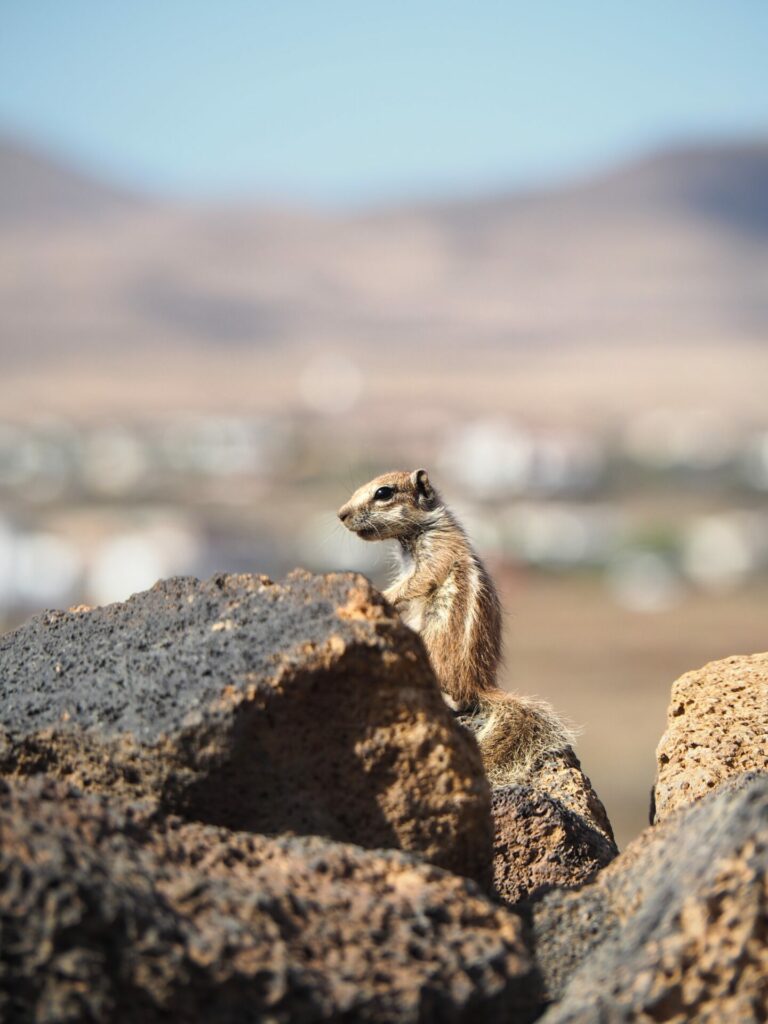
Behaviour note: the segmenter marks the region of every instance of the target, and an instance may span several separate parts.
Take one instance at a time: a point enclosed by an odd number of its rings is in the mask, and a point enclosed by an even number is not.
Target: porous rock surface
[[[0,781],[0,1019],[18,1022],[193,1022],[425,1021],[528,1020],[531,964],[521,938],[521,921],[484,897],[476,885],[397,851],[370,851],[313,837],[272,839],[164,816],[152,805],[114,805],[103,795],[84,794],[51,779]]]
[[[45,613],[0,639],[0,774],[17,777],[45,773],[121,799],[155,799],[164,811],[227,827],[265,833],[317,834],[367,847],[404,848],[456,873],[485,882],[490,876],[492,836],[490,795],[474,740],[456,724],[442,699],[420,639],[402,623],[364,577],[352,574],[311,575],[296,571],[282,585],[251,575],[220,575],[204,583],[190,577],[166,580],[123,603],[82,611]]]
[[[538,791],[548,794],[555,799],[565,808],[582,819],[585,826],[603,835],[615,849],[615,838],[607,813],[588,776],[583,772],[579,759],[570,747],[560,751],[551,753],[540,760],[534,767],[530,777],[526,782]]]
[[[486,772],[494,790],[503,789],[510,785],[526,785],[537,791],[553,796],[566,808],[581,817],[586,824],[604,835],[611,843],[615,843],[611,825],[603,805],[593,788],[590,779],[586,776],[572,747],[566,745],[549,751],[523,766],[515,758],[515,745],[501,745],[502,754],[498,749],[486,750]],[[466,730],[479,737],[489,722],[490,707],[486,706],[457,715],[457,720]],[[554,710],[545,706],[544,710],[547,717],[555,714]],[[536,701],[524,699],[525,703],[536,705]]]
[[[559,800],[549,794],[525,785],[511,785],[493,789],[492,810],[494,822],[494,886],[501,899],[510,904],[539,897],[553,887],[576,887],[592,879],[598,870],[612,861],[618,852],[612,837],[607,836],[581,815],[569,809]]]
[[[653,820],[661,821],[678,808],[698,799],[728,779],[749,771],[768,772],[768,652],[746,656],[736,656],[710,663],[698,670],[686,673],[673,684],[667,718],[667,727],[657,749],[657,774],[654,789]]]
[[[509,904],[536,897],[552,886],[572,887],[589,881],[598,869],[609,863],[618,853],[611,825],[604,807],[571,747],[549,753],[534,762],[528,771],[515,782],[492,785],[492,812],[494,824],[494,886],[501,899]],[[463,727],[476,733],[484,726],[484,719],[476,714],[459,716]],[[520,776],[518,766],[512,764],[507,771],[504,765],[495,765],[497,778]]]
[[[556,1001],[541,1019],[546,1024],[659,1021],[680,1024],[694,1020],[702,1024],[721,1024],[726,1021],[757,1022],[768,1020],[768,776],[743,775],[641,835],[589,885],[576,892],[554,891],[531,906],[531,939],[543,983],[542,998]]]

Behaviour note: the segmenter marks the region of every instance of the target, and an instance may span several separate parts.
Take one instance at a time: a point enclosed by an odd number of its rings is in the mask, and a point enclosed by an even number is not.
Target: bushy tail
[[[562,750],[573,745],[576,735],[546,702],[506,692],[500,689],[492,689],[479,694],[475,718],[478,728],[476,734],[487,776],[493,786],[523,781],[544,755]]]

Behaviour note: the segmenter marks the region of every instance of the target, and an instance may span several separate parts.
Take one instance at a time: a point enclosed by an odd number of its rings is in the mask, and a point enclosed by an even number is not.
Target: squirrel
[[[496,681],[502,652],[502,609],[494,584],[457,519],[432,485],[424,468],[409,472],[395,471],[377,477],[355,491],[337,513],[344,526],[366,541],[396,539],[401,571],[383,595],[400,613],[403,621],[421,635],[443,695],[463,723],[475,731],[486,773],[493,786],[524,780],[544,755],[572,746],[573,737],[548,704],[501,690]]]

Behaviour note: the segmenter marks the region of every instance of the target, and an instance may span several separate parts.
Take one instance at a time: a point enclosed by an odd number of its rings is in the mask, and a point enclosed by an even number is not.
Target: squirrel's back
[[[486,568],[469,547],[457,560],[445,583],[437,587],[433,595],[425,601],[421,633],[441,687],[460,708],[477,699],[479,693],[494,690],[502,653],[502,610],[496,590]]]

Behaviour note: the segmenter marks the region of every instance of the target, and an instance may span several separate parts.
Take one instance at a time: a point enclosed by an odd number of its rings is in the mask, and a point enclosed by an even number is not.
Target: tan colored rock
[[[494,888],[507,905],[538,898],[550,889],[559,887],[574,888],[591,880],[599,869],[610,863],[618,853],[615,843],[578,813],[573,812],[552,796],[527,786],[512,785],[492,790],[492,809],[495,829],[494,846]]]
[[[532,965],[523,941],[521,921],[483,896],[477,886],[398,851],[371,851],[314,837],[272,839],[166,817],[150,806],[113,806],[105,795],[81,794],[59,781],[42,778],[0,783],[0,1019],[38,1024],[88,1020],[98,1024],[143,1024],[254,1021],[287,1024],[330,1020],[500,1022],[529,1019]]]
[[[686,673],[673,684],[667,719],[667,728],[657,748],[657,775],[654,789],[655,821],[662,821],[673,811],[701,797],[734,776],[751,771],[768,772],[768,652],[749,656],[736,656],[707,664],[701,669]]]
[[[600,868],[608,864],[618,853],[611,825],[605,810],[571,747],[556,752],[551,752],[535,761],[520,783],[492,786],[492,811],[494,822],[494,886],[501,899],[509,905],[538,897],[549,888],[561,886],[570,888],[588,882]],[[462,716],[463,727],[474,731],[484,723],[476,716]],[[500,764],[496,776],[519,775],[519,766],[512,766],[508,774]]]
[[[153,798],[165,811],[227,827],[265,833],[316,834],[369,847],[406,849],[454,872],[490,884],[492,837],[489,790],[474,740],[454,720],[442,698],[420,639],[406,627],[364,577],[352,574],[311,575],[297,571],[280,585],[257,575],[221,575],[204,582],[189,578],[167,580],[125,602],[89,611],[44,613],[0,640],[0,773],[15,777],[44,773],[127,800]]]
[[[568,748],[560,752],[550,754],[536,765],[528,782],[533,788],[554,798],[567,809],[581,818],[586,826],[595,830],[602,835],[615,847],[613,830],[604,807],[593,787],[590,779],[583,771],[579,760],[572,749]]]

